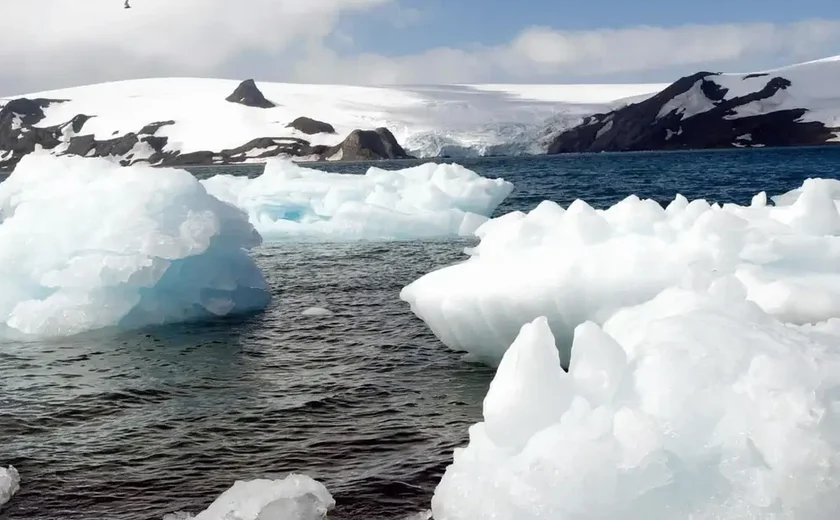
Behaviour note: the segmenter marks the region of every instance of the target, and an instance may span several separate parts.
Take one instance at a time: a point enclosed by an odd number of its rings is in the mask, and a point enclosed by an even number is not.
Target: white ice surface
[[[332,316],[334,313],[328,309],[323,307],[311,307],[306,309],[302,313],[302,315],[308,317],[323,317]]]
[[[732,275],[714,281],[688,280],[684,288],[670,288],[646,304],[621,310],[602,327],[588,321],[576,327],[569,374],[561,369],[553,335],[545,316],[526,324],[502,360],[484,402],[484,421],[469,428],[469,446],[457,450],[431,501],[435,520],[555,520],[612,519],[633,520],[716,520],[721,519],[834,520],[840,510],[840,337],[786,325],[745,300],[746,288]]]
[[[0,466],[0,508],[10,500],[15,493],[19,490],[20,478],[18,471],[12,466],[5,468]]]
[[[840,180],[809,179],[799,189],[776,198],[777,206],[767,205],[766,194],[756,195],[751,206],[712,206],[702,200],[688,201],[680,195],[665,210],[653,201],[632,196],[605,210],[597,210],[578,200],[565,209],[553,202],[544,202],[529,213],[513,212],[489,221],[475,232],[482,239],[467,261],[431,272],[403,289],[401,296],[444,344],[490,363],[499,361],[523,324],[545,315],[557,340],[564,366],[567,362],[574,328],[588,320],[602,325],[621,308],[642,303],[681,280],[689,268],[699,277],[715,278],[732,273],[746,285],[748,298],[775,317],[796,324],[815,323],[840,316]]]
[[[138,166],[122,169],[103,159],[59,158],[37,152],[24,158],[13,174],[0,185],[0,331],[46,336],[67,335],[109,326],[132,327],[225,315],[262,308],[268,300],[267,284],[247,251],[262,241],[243,212],[210,196],[194,176],[185,171]]]
[[[725,93],[725,100],[740,97],[760,91],[773,78],[779,76],[791,81],[791,85],[768,99],[751,102],[735,109],[736,114],[727,118],[747,117],[781,110],[808,109],[800,121],[821,121],[828,127],[840,127],[840,93],[836,87],[840,80],[840,55],[823,59],[755,73],[729,73],[711,76],[705,79],[729,90]],[[690,90],[666,104],[658,116],[661,117],[675,109],[683,113],[684,119],[714,108],[714,104],[702,94],[699,80]]]
[[[167,149],[185,152],[228,149],[242,145],[254,138],[291,136],[304,138],[315,144],[337,145],[353,128],[369,129],[385,125],[414,154],[424,157],[444,154],[463,156],[510,152],[523,153],[534,150],[536,134],[544,129],[546,119],[567,113],[575,122],[579,115],[608,110],[610,102],[621,98],[655,93],[664,87],[658,84],[600,85],[462,85],[371,87],[256,82],[258,87],[277,107],[269,109],[252,108],[224,101],[239,83],[233,80],[185,78],[162,78],[114,82],[25,95],[71,101],[50,106],[39,127],[63,123],[79,113],[98,116],[85,123],[82,133],[93,133],[97,139],[107,139],[140,129],[151,122],[174,120],[176,125],[161,128],[156,135],[169,137]],[[333,124],[337,135],[319,134],[309,137],[285,126],[299,116],[307,116]]]
[[[178,513],[165,516],[165,520],[322,520],[335,505],[333,497],[321,483],[305,475],[292,474],[281,480],[260,479],[249,481],[238,481],[220,496],[204,511],[194,516],[184,513]]]
[[[698,80],[686,91],[676,96],[664,104],[656,118],[662,118],[673,112],[681,115],[684,120],[715,108],[715,104],[705,96],[701,87],[703,80]]]
[[[246,211],[251,222],[266,240],[313,237],[341,240],[364,239],[409,239],[469,235],[478,228],[513,189],[513,185],[502,179],[486,179],[459,165],[428,163],[406,169],[390,171],[371,167],[365,175],[329,173],[302,167],[288,160],[274,159],[268,162],[262,175],[252,180],[241,176],[217,175],[201,182],[209,193]]]

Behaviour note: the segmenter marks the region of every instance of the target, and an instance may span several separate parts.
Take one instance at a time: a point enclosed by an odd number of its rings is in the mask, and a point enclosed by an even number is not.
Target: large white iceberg
[[[292,474],[281,480],[260,479],[248,481],[238,481],[220,496],[205,510],[195,516],[185,513],[166,515],[165,520],[322,520],[335,505],[335,501],[324,485],[305,475]]]
[[[252,223],[266,240],[310,238],[345,240],[360,239],[412,239],[471,235],[512,191],[514,185],[502,179],[487,179],[459,165],[428,163],[406,169],[391,171],[373,167],[363,175],[329,173],[299,166],[287,160],[275,159],[268,162],[262,175],[252,180],[242,176],[220,175],[201,181],[210,194],[246,210]]]
[[[0,184],[0,332],[52,336],[67,335],[110,326],[132,327],[204,318],[254,310],[265,306],[269,297],[267,284],[247,251],[262,241],[242,211],[209,195],[201,184],[186,171],[138,166],[123,169],[106,160],[35,155],[25,157],[11,176]]]
[[[832,326],[800,327],[782,323],[745,298],[748,291],[734,275],[711,282],[693,279],[682,287],[668,289],[649,302],[617,312],[602,328],[589,320],[575,328],[570,372],[563,371],[548,320],[541,316],[525,326],[504,356],[484,402],[484,421],[471,427],[469,445],[458,451],[435,492],[432,505],[435,520],[534,520],[609,519],[638,520],[795,519],[826,520],[838,518],[840,499],[840,337],[827,332]]]
[[[713,279],[732,273],[747,286],[748,299],[783,321],[801,324],[814,323],[840,316],[840,180],[809,179],[800,188],[775,199],[775,206],[768,203],[765,193],[755,196],[750,206],[712,205],[701,199],[690,202],[680,195],[665,209],[655,202],[632,196],[605,210],[596,210],[578,199],[567,208],[545,201],[529,213],[515,212],[490,220],[476,231],[482,242],[466,252],[472,257],[462,263],[429,273],[403,289],[401,296],[444,344],[456,350],[465,351],[486,362],[497,363],[524,324],[545,315],[560,348],[562,365],[568,366],[573,330],[585,320],[603,324],[621,308],[646,302],[681,279],[688,270],[698,277]]]
[[[9,468],[0,467],[0,508],[10,500],[15,493],[19,490],[20,478],[18,471],[12,466],[7,467]]]

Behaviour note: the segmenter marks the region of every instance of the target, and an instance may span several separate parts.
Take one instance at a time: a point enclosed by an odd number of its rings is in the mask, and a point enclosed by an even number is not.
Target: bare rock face
[[[312,135],[322,133],[333,134],[337,133],[331,124],[306,117],[299,117],[285,126],[288,128],[293,128],[307,135]]]
[[[226,100],[233,103],[236,103],[251,107],[260,108],[274,108],[276,105],[267,99],[257,87],[253,79],[249,79],[242,82]]]
[[[54,103],[61,103],[63,100],[18,98],[10,101],[0,108],[0,169],[12,169],[24,155],[31,153],[39,146],[45,149],[53,149],[61,143],[62,129],[68,124],[72,124],[74,128],[82,126],[86,120],[86,116],[77,116],[71,121],[62,125],[41,128],[32,126],[45,119],[44,110]]]
[[[728,148],[751,146],[792,146],[829,144],[839,129],[826,127],[822,122],[802,122],[801,118],[808,111],[805,107],[741,116],[736,109],[750,103],[766,100],[789,88],[792,82],[782,76],[770,77],[766,74],[751,74],[742,79],[769,77],[762,88],[747,94],[727,99],[728,89],[715,82],[716,73],[701,72],[680,79],[659,93],[643,101],[603,114],[596,114],[585,119],[583,123],[556,136],[548,146],[548,154],[584,152]],[[690,100],[696,103],[699,98],[709,108],[699,113],[691,113]]]
[[[393,134],[386,128],[378,128],[374,130],[355,130],[348,135],[342,143],[328,149],[322,154],[321,159],[328,160],[357,161],[392,159],[406,159],[411,158],[399,144]]]

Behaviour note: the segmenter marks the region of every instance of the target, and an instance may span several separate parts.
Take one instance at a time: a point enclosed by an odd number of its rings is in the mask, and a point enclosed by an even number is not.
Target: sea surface
[[[325,483],[337,500],[333,519],[402,519],[414,512],[426,510],[435,487],[452,456],[453,448],[466,444],[468,427],[481,419],[481,403],[494,371],[467,362],[440,343],[397,297],[401,288],[428,271],[461,260],[469,239],[415,242],[276,245],[267,244],[254,252],[271,285],[274,297],[269,309],[250,317],[127,332],[101,332],[52,342],[0,343],[0,465],[14,464],[22,474],[21,490],[0,514],[3,520],[157,520],[174,511],[200,512],[237,479],[281,478],[289,472],[303,472]],[[763,150],[572,155],[556,157],[494,158],[456,161],[486,176],[503,177],[515,183],[517,189],[498,211],[527,210],[546,198],[565,204],[579,198],[603,208],[633,193],[665,203],[677,194],[719,202],[748,203],[754,194],[765,189],[771,196],[797,187],[808,177],[840,178],[840,147]],[[216,174],[259,175],[260,166],[191,168],[201,178]],[[369,163],[332,163],[307,166],[338,172],[364,173]],[[308,318],[301,313],[311,306],[330,308],[334,316]],[[377,163],[382,168],[404,168],[413,162]]]

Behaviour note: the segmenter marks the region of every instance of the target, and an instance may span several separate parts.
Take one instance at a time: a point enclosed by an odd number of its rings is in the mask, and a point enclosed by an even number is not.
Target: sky
[[[5,20],[0,35],[0,97],[116,80],[150,77],[204,77],[340,84],[669,82],[698,70],[748,72],[840,54],[840,16],[834,0],[706,0],[699,2],[664,0],[354,0],[131,0],[132,9],[123,9],[123,0],[0,0],[0,19]]]

